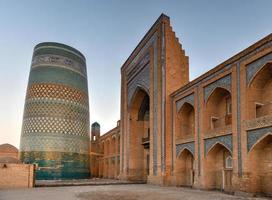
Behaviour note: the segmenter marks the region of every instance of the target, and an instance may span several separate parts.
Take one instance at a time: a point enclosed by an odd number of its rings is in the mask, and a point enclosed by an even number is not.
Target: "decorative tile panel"
[[[232,135],[230,134],[231,135],[227,135],[211,138],[209,138],[204,140],[205,150],[205,155],[207,155],[207,154],[210,150],[216,143],[220,143],[222,144],[232,153],[233,148],[232,139]]]
[[[87,72],[86,71],[86,66],[85,66],[78,62],[73,60],[66,57],[53,55],[41,55],[33,58],[31,68],[46,66],[51,65],[64,68],[76,72],[85,77],[86,77]]]
[[[264,65],[265,64],[268,62],[272,62],[272,53],[268,54],[257,60],[247,65],[246,71],[247,79],[247,84],[249,84],[254,76]]]
[[[158,66],[157,62],[158,58],[157,39],[158,34],[155,32],[152,37],[148,40],[144,46],[137,54],[127,67],[126,71],[126,75],[128,80],[128,106],[131,101],[133,95],[138,86],[144,88],[149,94],[150,86],[150,79],[149,75],[150,71],[149,58],[148,48],[153,47],[154,51],[153,60],[154,68],[153,74],[154,78],[153,105],[154,105],[153,116],[153,152],[151,152],[153,159],[153,175],[157,175],[157,133],[158,129],[157,125],[158,121],[157,112],[158,107],[157,98],[158,100],[157,94],[158,88],[157,84],[158,78]],[[129,164],[129,151],[130,145],[128,142],[126,145],[126,172],[128,173],[130,167]],[[130,128],[128,124],[127,131],[127,141],[130,141]],[[129,114],[125,120],[129,120]],[[142,69],[136,69],[140,67]]]
[[[272,126],[272,115],[269,115],[261,117],[254,119],[245,121],[244,124],[246,130],[256,129],[265,127]]]
[[[252,130],[247,131],[247,150],[250,151],[251,149],[256,143],[257,142],[263,137],[267,134],[272,134],[272,125],[271,127],[267,127],[258,129]]]
[[[132,80],[128,85],[128,102],[130,103],[134,93],[138,86],[142,88],[146,90],[145,91],[149,93],[150,77],[149,72],[150,74],[150,69],[149,65],[146,65]]]
[[[194,93],[192,94],[187,96],[181,99],[176,102],[176,109],[178,113],[179,111],[184,104],[184,103],[188,103],[192,105],[194,108]]]
[[[27,152],[31,151],[40,152],[46,151],[65,152],[73,153],[88,154],[89,152],[89,143],[86,143],[86,139],[87,141],[88,137],[84,136],[71,135],[65,134],[51,133],[37,132],[34,134],[30,134],[21,138],[21,142],[20,151]]]
[[[189,143],[177,144],[176,147],[176,157],[177,155],[177,158],[180,153],[181,152],[185,149],[189,150],[192,154],[194,157],[195,153],[195,143],[193,142],[187,142]]]
[[[206,102],[208,98],[214,90],[215,89],[218,87],[224,88],[228,90],[229,91],[231,91],[231,75],[228,75],[224,77],[219,79],[212,83],[208,85],[204,88],[204,94],[205,102]]]
[[[31,70],[29,78],[29,86],[33,84],[40,84],[44,83],[49,84],[58,84],[67,86],[72,87],[79,90],[85,92],[87,95],[88,91],[87,79],[79,74],[70,70],[67,70],[67,69],[54,66],[49,66],[45,67],[45,66],[36,67]]]

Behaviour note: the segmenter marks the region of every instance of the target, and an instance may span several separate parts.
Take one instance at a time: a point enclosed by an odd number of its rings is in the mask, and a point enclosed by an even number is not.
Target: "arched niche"
[[[195,111],[193,106],[189,103],[185,102],[180,109],[177,114],[176,125],[176,139],[191,138],[195,137],[194,136],[195,128]]]
[[[252,119],[266,116],[272,114],[272,92],[271,94],[272,88],[272,63],[267,63],[255,73],[248,85],[247,100],[247,107],[248,115],[249,119]]]
[[[194,182],[194,157],[191,151],[186,148],[184,148],[177,156],[175,166],[175,170],[176,182],[177,186],[192,186]]]
[[[268,133],[258,140],[254,145],[249,152],[249,154],[247,164],[249,172],[250,178],[250,186],[249,191],[255,193],[259,193],[272,196],[272,187],[271,183],[272,177],[272,134]]]
[[[206,119],[205,128],[206,132],[207,132],[211,130],[222,128],[231,125],[232,121],[232,113],[231,96],[231,92],[226,89],[221,87],[217,87],[212,91],[210,95],[207,99],[205,113]]]
[[[232,155],[230,150],[223,144],[218,142],[211,147],[207,153],[205,160],[205,187],[208,189],[213,189],[230,191],[232,188]]]

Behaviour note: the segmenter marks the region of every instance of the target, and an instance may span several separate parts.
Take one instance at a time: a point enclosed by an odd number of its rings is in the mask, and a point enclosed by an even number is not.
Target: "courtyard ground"
[[[130,184],[128,185],[111,185],[89,186],[80,186],[58,187],[43,187],[27,189],[0,189],[0,200],[35,200],[102,200],[235,200],[241,200],[252,199],[259,200],[264,198],[249,198],[230,195],[215,191],[206,191],[198,190],[187,188],[167,187],[163,187],[143,184]]]

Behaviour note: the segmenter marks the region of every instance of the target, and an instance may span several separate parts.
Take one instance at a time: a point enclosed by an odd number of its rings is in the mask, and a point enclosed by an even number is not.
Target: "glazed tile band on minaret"
[[[90,178],[89,167],[89,143],[90,139],[89,130],[89,108],[86,63],[85,57],[77,50],[64,44],[47,42],[38,44],[34,49],[25,102],[20,148],[20,158],[23,162],[37,164],[36,173],[36,179],[65,179]]]

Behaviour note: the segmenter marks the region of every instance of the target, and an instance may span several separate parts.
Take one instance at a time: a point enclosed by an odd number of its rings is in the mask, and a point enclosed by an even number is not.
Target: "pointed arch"
[[[144,91],[149,97],[149,92],[148,87],[147,89],[144,85],[140,84],[137,84],[136,88],[134,89],[133,93],[130,98],[128,103],[128,107],[130,108],[134,101],[137,96],[137,95],[141,90]]]
[[[204,130],[205,134],[209,134],[209,132],[215,129],[216,129],[228,126],[232,124],[232,96],[230,91],[224,87],[218,86],[212,91],[210,95],[207,99],[205,106],[205,117]]]
[[[206,106],[212,96],[215,94],[217,94],[215,93],[219,90],[225,91],[229,93],[229,95],[231,95],[231,91],[226,87],[218,86],[214,88],[209,94],[206,99],[206,100],[205,104],[206,102]]]
[[[146,89],[138,85],[134,92],[134,93],[130,102],[128,110],[129,114],[129,147],[130,145],[129,154],[129,163],[130,169],[129,174],[136,180],[146,180],[149,170],[149,140],[146,145],[142,142],[144,138],[149,138],[149,129],[150,125],[149,116],[149,102],[150,100],[148,92]]]
[[[215,148],[220,146],[224,148],[229,151],[229,152],[232,156],[232,150],[227,147],[226,145],[221,142],[218,141],[212,145],[208,150],[207,148],[206,156],[208,156],[210,152],[213,152],[211,151],[215,150]]]
[[[191,153],[191,155],[194,159],[194,152],[192,152],[192,150],[186,147],[185,147],[178,153],[177,158],[183,157],[182,156],[182,155],[184,152],[188,152],[190,155]]]
[[[175,171],[176,181],[177,186],[192,186],[194,182],[194,155],[190,150],[189,148],[185,147],[179,152],[179,153],[176,159],[175,166]]]
[[[265,70],[266,67],[271,67],[272,63],[272,61],[269,61],[265,63],[261,66],[259,68],[252,76],[248,81],[248,87],[251,87],[252,84],[255,80],[258,75],[264,70]]]
[[[187,101],[183,101],[182,104],[179,105],[179,110],[178,108],[177,113],[179,113],[185,104],[188,104],[194,108],[194,104],[193,106],[192,102],[190,102],[186,100]]]
[[[258,147],[258,143],[259,144],[269,137],[272,137],[272,133],[270,132],[268,132],[268,133],[259,138],[252,146],[249,151],[248,153],[252,152],[255,148],[257,145]]]
[[[232,163],[229,162],[233,160],[227,158],[232,158],[232,153],[230,149],[224,144],[222,142],[216,141],[210,148],[206,153],[206,156],[204,162],[205,177],[205,181],[204,186],[208,189],[215,189],[224,190],[232,187],[231,180],[232,180],[232,168],[228,168],[228,167],[232,167]]]
[[[270,61],[271,62],[267,62],[260,67],[253,75],[251,79],[249,80],[247,93],[247,109],[249,114],[247,118],[252,119],[262,117],[267,115],[271,115],[272,109],[272,103],[271,105],[272,96],[271,92],[270,92],[272,88],[272,62]]]

